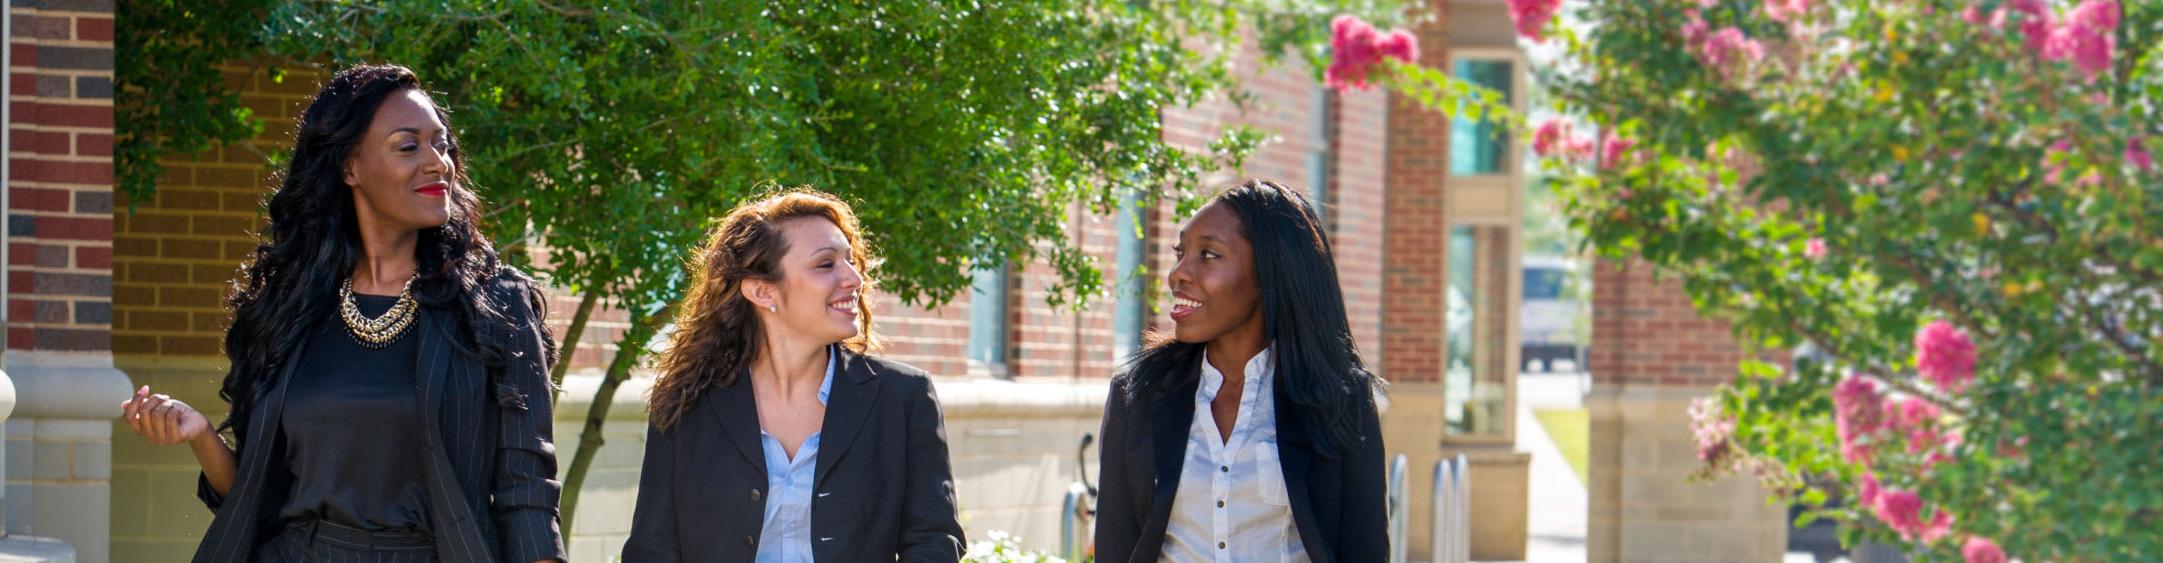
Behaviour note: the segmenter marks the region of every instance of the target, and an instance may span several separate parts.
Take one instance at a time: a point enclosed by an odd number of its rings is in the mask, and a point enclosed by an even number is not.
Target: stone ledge
[[[18,535],[0,538],[0,563],[74,563],[76,556],[75,549],[70,545],[57,539]]]
[[[19,402],[10,419],[52,418],[69,419],[109,420],[117,418],[121,402],[126,400],[133,389],[129,377],[115,366],[109,353],[74,353],[22,350],[9,352],[6,356],[5,372],[12,381]]]

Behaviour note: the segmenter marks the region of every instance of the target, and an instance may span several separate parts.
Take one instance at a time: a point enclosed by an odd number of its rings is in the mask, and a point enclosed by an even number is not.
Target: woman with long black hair
[[[1376,400],[1380,382],[1362,366],[1351,335],[1330,242],[1318,217],[1301,194],[1271,181],[1249,181],[1220,194],[1183,226],[1167,282],[1173,301],[1174,334],[1143,349],[1113,382],[1102,425],[1101,489],[1094,543],[1098,562],[1210,561],[1225,562],[1372,562],[1386,559],[1384,463]]]
[[[233,314],[225,345],[231,366],[220,391],[232,411],[216,429],[191,406],[143,388],[122,405],[124,421],[147,440],[159,445],[189,444],[202,468],[197,494],[216,514],[193,559],[199,562],[367,561],[402,562],[560,561],[565,558],[558,522],[548,369],[554,355],[538,288],[517,271],[503,265],[477,225],[482,216],[445,110],[434,104],[411,71],[397,65],[357,66],[334,75],[302,114],[284,184],[268,199],[268,227],[228,300]]]

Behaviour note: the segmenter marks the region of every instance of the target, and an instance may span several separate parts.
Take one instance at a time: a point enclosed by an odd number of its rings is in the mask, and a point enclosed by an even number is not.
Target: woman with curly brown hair
[[[867,355],[877,346],[866,298],[872,285],[863,272],[871,259],[853,211],[837,197],[798,188],[772,195],[732,209],[695,256],[692,284],[676,321],[670,348],[659,358],[659,378],[650,394],[650,425],[631,535],[622,554],[625,562],[704,561],[804,562],[813,561],[959,561],[963,547],[940,405],[927,375],[917,368]]]

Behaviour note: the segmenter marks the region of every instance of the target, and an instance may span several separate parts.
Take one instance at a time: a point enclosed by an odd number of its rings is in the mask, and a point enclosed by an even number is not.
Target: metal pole
[[[1077,482],[1070,484],[1064,496],[1061,513],[1061,553],[1067,561],[1075,562],[1082,561],[1088,544],[1087,517],[1083,512],[1087,508],[1084,502],[1088,494],[1087,485]]]
[[[1390,545],[1389,558],[1390,563],[1406,563],[1408,554],[1409,504],[1408,475],[1409,458],[1403,454],[1398,454],[1393,458],[1388,475],[1388,529]]]

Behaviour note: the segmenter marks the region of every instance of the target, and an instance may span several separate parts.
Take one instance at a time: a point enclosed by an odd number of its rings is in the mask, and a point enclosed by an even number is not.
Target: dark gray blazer
[[[816,561],[857,562],[886,561],[957,562],[963,553],[964,535],[957,519],[955,494],[941,407],[926,373],[911,366],[853,353],[840,349],[817,452],[811,509],[811,545]],[[649,429],[631,534],[622,554],[625,563],[674,562],[748,562],[754,560],[763,523],[768,482],[753,391],[744,377],[730,385],[709,390],[669,430]]]
[[[423,307],[411,338],[419,338],[416,393],[427,428],[439,429],[421,436],[426,451],[427,510],[440,562],[529,562],[544,559],[566,559],[558,524],[559,484],[552,435],[552,395],[546,354],[536,312],[528,301],[529,281],[509,270],[490,282],[489,290],[513,326],[528,328],[499,336],[506,337],[504,365],[489,367],[458,341],[455,311]],[[251,415],[241,439],[235,483],[227,495],[219,495],[199,478],[198,495],[216,514],[193,560],[197,563],[250,561],[258,547],[282,527],[277,514],[291,488],[283,449],[275,432],[284,404],[284,393],[297,361],[289,360]],[[300,358],[301,349],[288,358]]]
[[[1169,389],[1129,393],[1130,376],[1115,379],[1107,401],[1101,430],[1100,491],[1094,539],[1097,563],[1155,562],[1159,559],[1185,457],[1190,428],[1195,412],[1196,378]],[[1318,456],[1310,424],[1287,394],[1288,385],[1278,384],[1274,397],[1282,469],[1296,528],[1311,559],[1318,563],[1364,563],[1385,561],[1388,555],[1384,453],[1376,408],[1372,400],[1355,402],[1362,441],[1341,451],[1335,460]]]

